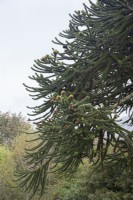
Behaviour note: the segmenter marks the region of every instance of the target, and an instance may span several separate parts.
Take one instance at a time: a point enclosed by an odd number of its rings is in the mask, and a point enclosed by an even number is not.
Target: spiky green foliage
[[[42,195],[46,181],[46,176],[49,171],[57,169],[60,172],[69,172],[73,173],[82,162],[84,158],[88,158],[91,163],[100,164],[104,167],[104,163],[110,162],[116,170],[122,170],[126,168],[128,172],[133,172],[133,149],[132,132],[121,127],[117,122],[117,117],[126,110],[129,116],[126,122],[132,125],[133,89],[133,23],[133,8],[132,1],[118,0],[99,1],[95,4],[90,2],[91,6],[84,5],[84,10],[75,12],[71,17],[69,25],[69,29],[59,34],[66,42],[62,42],[56,38],[54,43],[63,47],[62,53],[54,49],[52,54],[44,56],[41,60],[36,60],[33,69],[35,73],[31,78],[38,83],[38,87],[25,86],[34,100],[42,100],[42,104],[33,108],[33,116],[35,116],[35,124],[37,125],[38,135],[37,134],[38,145],[33,148],[26,151],[26,157],[28,170],[21,175],[21,185],[27,185],[29,191],[33,189],[34,193],[39,189]]]

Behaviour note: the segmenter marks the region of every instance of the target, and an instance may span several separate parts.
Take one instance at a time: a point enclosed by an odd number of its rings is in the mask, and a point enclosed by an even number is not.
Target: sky
[[[32,86],[33,82],[32,83],[28,77],[34,73],[31,69],[34,63],[34,60],[42,57],[47,54],[51,53],[54,46],[52,42],[53,39],[58,36],[59,33],[68,28],[69,20],[70,20],[69,13],[73,14],[75,10],[83,10],[83,3],[89,5],[88,0],[22,0],[0,0],[0,111],[3,112],[19,113],[20,111],[25,117],[30,111],[26,108],[29,106],[38,105],[38,102],[32,100],[28,93],[24,88],[23,83]]]

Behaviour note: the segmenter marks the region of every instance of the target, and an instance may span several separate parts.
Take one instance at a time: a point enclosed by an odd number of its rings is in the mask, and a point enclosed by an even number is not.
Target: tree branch
[[[130,100],[133,96],[133,91],[132,93],[120,100],[112,106],[113,109],[116,108],[127,101],[128,100]]]

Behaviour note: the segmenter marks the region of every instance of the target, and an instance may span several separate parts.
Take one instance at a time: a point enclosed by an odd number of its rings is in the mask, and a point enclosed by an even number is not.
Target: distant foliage
[[[0,147],[0,199],[3,200],[24,200],[25,196],[24,198],[23,191],[16,187],[16,183],[14,181],[14,172],[16,169],[16,163],[14,157],[14,151],[12,151],[8,148],[2,145]]]
[[[0,200],[21,200],[28,199],[28,194],[25,194],[23,189],[17,187],[17,183],[13,180],[15,180],[14,172],[15,174],[16,169],[20,169],[24,168],[25,163],[24,162],[23,156],[24,150],[27,146],[26,139],[28,140],[28,136],[24,133],[27,132],[31,131],[31,124],[20,114],[5,113],[1,113],[0,120],[0,172]]]
[[[14,138],[22,133],[23,133],[29,129],[30,129],[30,123],[25,120],[25,119],[21,114],[21,113],[18,114],[6,112],[7,113],[0,113],[0,143],[3,144],[8,145],[6,146],[11,147],[12,145],[12,141],[13,143]]]

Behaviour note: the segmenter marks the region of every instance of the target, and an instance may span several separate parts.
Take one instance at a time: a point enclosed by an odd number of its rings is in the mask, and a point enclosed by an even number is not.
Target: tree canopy
[[[5,113],[1,113],[0,111],[0,143],[9,146],[7,147],[11,147],[12,145],[12,141],[13,143],[14,138],[22,133],[23,133],[31,128],[30,123],[29,124],[21,114],[20,112],[19,114],[7,112]]]
[[[21,114],[9,113],[8,112],[4,113],[1,112],[0,115],[0,199],[3,200],[12,200],[10,199],[16,200],[20,200],[24,199],[28,197],[28,194],[25,195],[24,190],[16,187],[16,183],[14,180],[14,171],[17,169],[23,169],[24,167],[24,162],[22,156],[24,147],[25,149],[29,143],[25,143],[26,138],[28,141],[28,135],[24,134],[25,132],[29,132],[31,129],[31,124],[25,120],[25,119]],[[32,138],[32,135],[30,135],[30,138]]]
[[[52,171],[57,170],[61,173],[68,173],[73,174],[80,164],[83,163],[85,158],[91,163],[104,168],[108,162],[117,171],[121,172],[125,170],[129,173],[133,174],[133,138],[132,136],[133,114],[132,110],[133,106],[133,10],[133,2],[129,0],[100,0],[95,3],[90,1],[90,6],[84,5],[84,9],[80,11],[75,11],[70,20],[68,29],[59,34],[63,40],[55,38],[54,43],[62,47],[62,50],[53,49],[52,55],[46,55],[40,59],[36,60],[32,69],[35,73],[30,78],[38,84],[37,88],[24,85],[34,100],[42,100],[42,103],[32,109],[32,119],[37,127],[37,136],[38,144],[30,149],[26,150],[25,158],[27,161],[28,170],[24,172],[20,172],[21,186],[27,185],[27,190],[33,190],[34,195],[38,189],[42,195],[44,188],[47,183],[46,180],[47,173]],[[118,123],[120,114],[127,112],[128,116],[125,122],[130,126],[130,130],[125,129]]]

